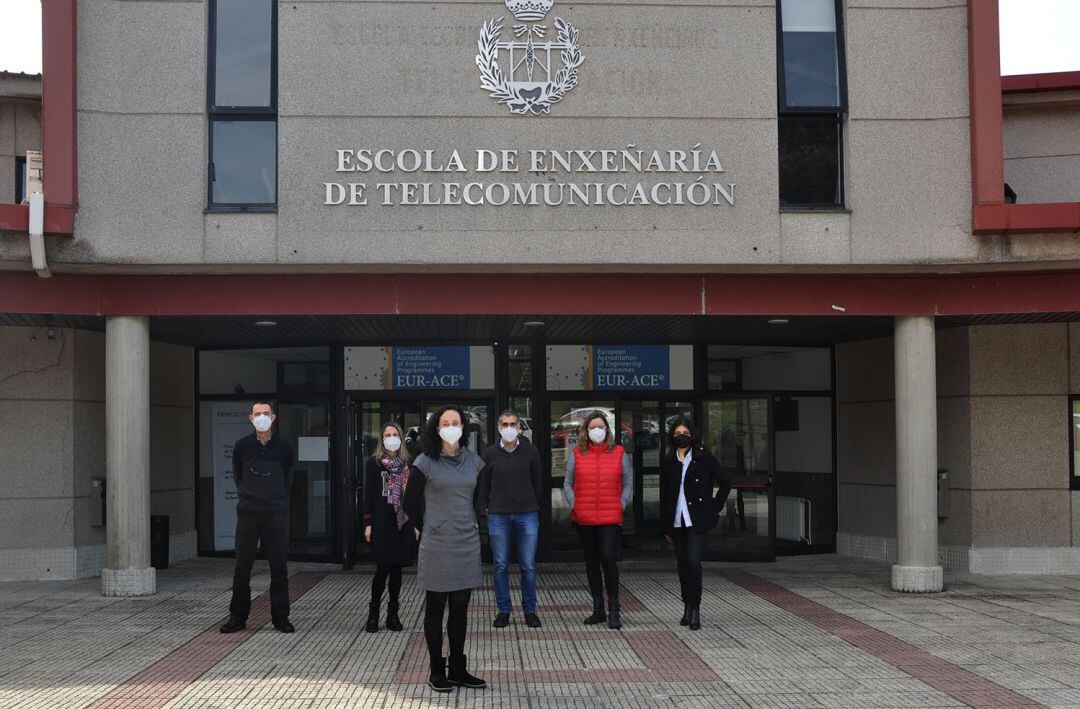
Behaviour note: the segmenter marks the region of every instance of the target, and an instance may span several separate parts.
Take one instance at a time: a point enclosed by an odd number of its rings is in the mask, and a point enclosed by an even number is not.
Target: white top
[[[685,477],[690,463],[692,459],[692,451],[688,450],[684,459],[682,459],[682,474],[679,489],[679,494],[676,508],[674,524],[675,527],[691,527],[692,524],[689,513],[684,489]]]

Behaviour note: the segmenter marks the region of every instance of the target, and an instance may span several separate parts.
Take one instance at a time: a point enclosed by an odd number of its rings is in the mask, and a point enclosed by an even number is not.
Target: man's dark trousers
[[[261,539],[262,548],[270,566],[271,581],[270,586],[271,618],[275,620],[288,618],[290,613],[287,564],[288,538],[288,516],[255,514],[238,512],[235,540],[236,559],[230,615],[246,621],[251,609],[250,577],[258,545]]]

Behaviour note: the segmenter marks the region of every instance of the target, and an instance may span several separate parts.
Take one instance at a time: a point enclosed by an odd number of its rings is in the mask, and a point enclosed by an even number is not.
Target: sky
[[[1001,35],[1001,62],[1003,75],[1065,71],[1080,71],[1080,5],[1080,0],[999,0]],[[41,73],[40,0],[0,0],[0,70],[31,73]]]

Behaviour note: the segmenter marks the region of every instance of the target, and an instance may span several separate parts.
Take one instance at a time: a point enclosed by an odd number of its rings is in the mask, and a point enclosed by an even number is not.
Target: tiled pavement
[[[406,575],[403,591],[404,632],[364,633],[370,573],[341,574],[331,566],[292,565],[294,635],[279,634],[269,626],[265,594],[256,601],[248,631],[228,637],[215,632],[227,606],[231,567],[227,560],[200,559],[158,574],[159,595],[140,599],[114,599],[98,596],[99,581],[0,584],[0,707],[481,707],[815,707],[1080,706],[1080,577],[977,577],[949,575],[946,593],[924,596],[891,593],[887,566],[833,557],[800,557],[769,564],[707,565],[702,630],[694,633],[676,624],[681,611],[673,568],[663,564],[623,563],[623,630],[582,626],[587,607],[584,573],[578,564],[540,565],[542,630],[526,629],[519,614],[507,630],[490,628],[494,599],[489,586],[474,594],[467,651],[473,671],[489,680],[490,688],[437,695],[425,686],[426,653],[420,628],[420,594],[412,575]],[[253,591],[261,594],[268,585],[266,565],[258,563]]]

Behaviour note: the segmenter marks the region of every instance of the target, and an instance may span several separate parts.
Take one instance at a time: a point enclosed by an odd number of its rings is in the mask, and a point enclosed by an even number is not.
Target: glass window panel
[[[216,3],[214,61],[214,106],[219,107],[272,107],[272,0],[220,0]]]
[[[211,159],[213,171],[212,200],[213,204],[274,204],[276,200],[276,121],[256,121],[216,120],[212,124],[213,153]]]
[[[1073,467],[1072,474],[1075,476],[1080,476],[1080,399],[1072,401],[1071,420],[1070,424],[1073,438]]]
[[[782,3],[782,31],[785,94],[784,103],[787,108],[808,107],[840,107],[840,87],[834,0],[789,0]]]
[[[737,388],[738,384],[738,361],[729,359],[714,359],[710,356],[708,363],[708,388],[720,390]]]
[[[280,403],[277,408],[277,434],[290,442],[296,455],[292,471],[293,482],[290,494],[289,527],[290,552],[318,556],[330,556],[332,544],[331,523],[331,488],[328,459],[322,459],[319,455],[305,454],[299,443],[300,438],[312,439],[329,438],[329,406],[325,404],[309,404]]]
[[[16,157],[16,195],[15,204],[21,204],[26,197],[27,164],[25,158]]]
[[[531,397],[511,397],[509,408],[518,414],[522,431],[521,435],[532,443],[537,443],[534,432],[535,419],[533,413],[533,406]]]
[[[783,116],[779,120],[779,148],[780,200],[781,206],[815,205],[826,206],[838,206],[842,204],[840,161],[840,138],[841,124],[838,116],[832,115],[823,117]]]
[[[512,345],[508,348],[509,364],[509,387],[511,391],[531,390],[533,386],[532,373],[532,347],[528,345]]]
[[[731,477],[733,489],[729,494],[720,513],[720,523],[710,534],[710,547],[717,549],[764,549],[769,547],[769,509],[767,486],[769,470],[768,400],[763,398],[737,399],[706,401],[704,405],[705,423],[703,431],[703,445],[709,449]]]

